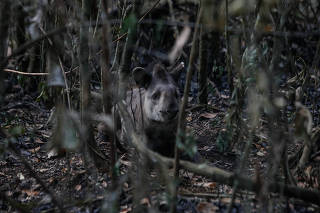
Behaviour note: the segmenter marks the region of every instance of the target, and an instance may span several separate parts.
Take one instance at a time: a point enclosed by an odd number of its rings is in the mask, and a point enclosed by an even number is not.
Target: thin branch
[[[4,69],[3,71],[7,72],[12,73],[23,75],[38,76],[45,76],[49,74],[50,73],[33,73],[23,72],[15,70],[9,69]]]
[[[61,27],[48,32],[48,33],[44,35],[39,37],[39,38],[29,41],[19,47],[15,50],[13,50],[12,54],[8,56],[1,62],[0,67],[5,67],[10,59],[11,59],[16,56],[20,54],[27,49],[28,49],[37,43],[47,38],[49,38],[55,35],[63,32],[66,31],[67,27],[71,27],[69,26],[63,26],[65,27]]]
[[[177,141],[182,141],[178,139],[181,138],[183,133],[185,132],[185,110],[187,106],[189,90],[190,90],[191,79],[193,75],[194,71],[194,65],[193,67],[198,50],[198,45],[199,47],[198,40],[199,28],[200,27],[196,27],[194,32],[191,51],[190,54],[190,58],[188,64],[186,80],[184,90],[183,98],[178,117],[178,125],[176,137],[175,149],[174,174],[174,178],[177,179],[179,175],[179,149],[177,143]],[[176,198],[177,194],[178,186],[176,186],[173,197],[173,200],[171,206],[171,211],[169,211],[173,213],[176,212]],[[199,26],[203,10],[201,5],[200,7],[197,18],[196,24]]]
[[[48,73],[31,73],[19,71],[10,69],[4,69],[3,71],[11,73],[19,74],[23,75],[38,76],[45,76],[50,74]],[[71,71],[70,71],[66,72],[64,73],[67,74],[71,73]]]
[[[146,16],[159,4],[160,0],[159,0],[147,11],[146,12],[138,21],[138,24],[140,24],[143,20],[145,17]],[[117,38],[118,39],[113,40],[113,42],[116,42],[120,40],[125,37],[127,37],[125,36],[129,33],[127,32],[125,33]]]
[[[70,89],[68,85],[66,74],[67,74],[64,69],[61,58],[60,59],[60,55],[58,58],[59,62],[63,75],[66,88],[65,87],[66,91],[66,92],[68,104],[69,111],[71,108],[71,104],[70,93]]]

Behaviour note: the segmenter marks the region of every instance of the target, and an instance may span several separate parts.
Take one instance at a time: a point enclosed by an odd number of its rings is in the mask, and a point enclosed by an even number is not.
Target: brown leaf
[[[140,200],[140,204],[143,205],[150,207],[150,205],[151,207],[150,202],[148,198],[143,198]]]
[[[126,166],[131,167],[132,165],[133,164],[129,161],[127,161],[120,159],[120,163]]]
[[[308,178],[309,180],[311,176],[311,172],[312,168],[313,167],[309,166],[304,170],[306,171],[304,171],[306,175]]]
[[[252,144],[257,148],[255,149],[259,149],[259,150],[263,147],[259,144],[255,143]]]
[[[54,178],[52,177],[50,177],[48,181],[49,183],[53,183],[54,182]]]
[[[40,159],[36,157],[35,157],[31,159],[33,160],[31,161],[38,163],[40,162]]]
[[[132,208],[131,207],[127,207],[127,204],[125,209],[121,209],[120,212],[121,213],[127,213],[132,211]]]
[[[27,150],[31,153],[35,153],[39,151],[40,150],[40,146],[32,149]]]
[[[297,186],[304,188],[306,187],[306,184],[303,182],[299,182],[298,181]]]
[[[44,144],[44,142],[39,138],[35,138],[34,141],[39,144]]]
[[[199,117],[203,117],[209,119],[215,118],[217,115],[217,113],[202,113],[202,115],[201,113]]]
[[[19,179],[20,180],[24,180],[25,178],[25,177],[22,173],[18,173],[17,175]]]
[[[80,191],[82,187],[80,184],[78,185],[76,185],[75,188],[76,191]]]
[[[209,183],[204,183],[203,186],[204,187],[212,189],[216,188],[217,184],[216,182],[207,182]]]
[[[36,196],[39,194],[39,191],[29,190],[23,190],[21,191],[27,194],[27,195],[31,197]]]
[[[261,157],[265,156],[265,153],[264,153],[260,151],[256,153],[257,155]]]
[[[229,197],[224,197],[226,198],[222,198],[221,201],[223,203],[227,203],[228,205],[231,201],[231,198]],[[234,202],[235,203],[240,203],[240,200],[239,199],[235,199]]]
[[[186,117],[186,119],[188,122],[192,121],[192,117],[191,116],[187,116],[189,117]]]
[[[108,184],[106,183],[108,182],[104,181],[102,182],[102,186],[106,188]]]
[[[223,95],[222,93],[221,98],[225,99],[229,99],[229,96],[227,95]]]
[[[41,173],[45,172],[49,170],[48,168],[42,168],[44,169],[40,169],[39,172]]]
[[[197,206],[197,210],[202,213],[209,213],[213,212],[213,213],[218,211],[219,209],[219,208],[211,203],[203,202],[199,203]]]

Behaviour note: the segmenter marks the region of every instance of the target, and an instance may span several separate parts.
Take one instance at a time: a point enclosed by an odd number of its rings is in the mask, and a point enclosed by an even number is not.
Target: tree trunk
[[[91,6],[90,0],[82,0],[82,12],[81,16],[80,39],[79,64],[80,69],[81,91],[80,90],[81,96],[80,95],[81,103],[81,117],[82,125],[85,125],[86,133],[87,137],[84,140],[84,147],[87,147],[87,149],[84,149],[83,152],[85,158],[87,151],[93,159],[95,164],[98,168],[102,166],[102,164],[99,160],[98,156],[96,153],[98,150],[94,139],[93,130],[90,120],[88,117],[88,113],[90,105],[90,83],[91,75],[89,65],[89,27],[86,23],[90,20],[91,13],[89,12],[91,11],[90,4]]]
[[[1,0],[0,3],[0,101],[4,91],[3,75],[3,69],[5,68],[6,64],[7,63],[3,63],[6,56],[7,56],[8,40],[9,25],[11,12],[10,9],[10,0]]]
[[[198,93],[198,100],[199,104],[207,104],[207,98],[208,94],[207,89],[207,72],[208,52],[208,43],[209,45],[208,38],[208,34],[205,28],[207,28],[203,25],[202,25],[200,30],[200,38],[199,53],[200,63],[200,67],[198,75],[198,82],[199,86]]]

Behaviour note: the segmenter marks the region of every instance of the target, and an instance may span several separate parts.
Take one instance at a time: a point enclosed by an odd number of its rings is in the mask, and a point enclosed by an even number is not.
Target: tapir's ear
[[[184,63],[182,62],[180,63],[170,71],[171,76],[172,76],[175,81],[178,81],[179,78],[181,73],[184,68]]]
[[[152,78],[152,77],[151,73],[147,72],[144,68],[140,67],[137,67],[133,69],[133,74],[132,74],[134,79],[136,83],[139,87],[147,88],[151,82]]]
[[[158,63],[159,64],[155,64],[153,68],[153,76],[158,79],[165,81],[167,81],[167,72],[165,68],[165,67]]]

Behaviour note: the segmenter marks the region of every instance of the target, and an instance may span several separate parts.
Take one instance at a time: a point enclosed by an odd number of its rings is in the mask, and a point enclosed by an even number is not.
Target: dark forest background
[[[320,129],[319,74],[320,46],[320,3],[316,0],[145,0],[0,0],[0,212],[211,212],[318,212],[320,201]],[[144,137],[132,127],[132,120],[123,101],[127,92],[136,87],[132,79],[132,70],[137,67],[145,67],[156,62],[171,67],[180,66],[182,74],[178,82],[182,97],[180,106],[175,158],[164,157],[144,146]],[[128,142],[119,144],[116,139],[115,111],[119,113],[127,132]],[[191,162],[180,158],[179,153],[187,153]]]

